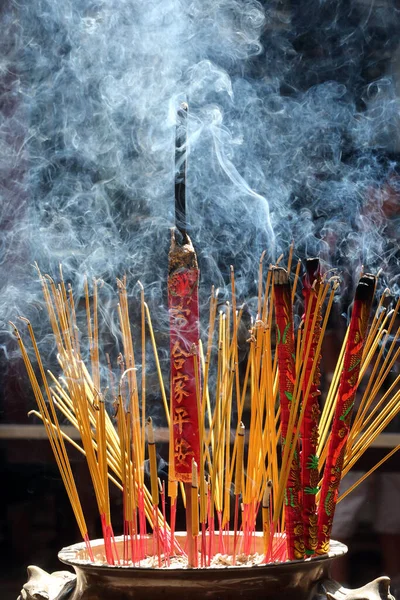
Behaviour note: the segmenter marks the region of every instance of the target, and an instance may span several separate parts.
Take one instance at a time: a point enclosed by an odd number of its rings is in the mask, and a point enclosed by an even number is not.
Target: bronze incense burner
[[[306,600],[312,596],[318,583],[328,577],[329,566],[334,557],[344,554],[347,549],[344,545],[334,542],[331,554],[320,558],[283,563],[245,567],[224,567],[189,569],[185,568],[156,569],[158,568],[113,567],[98,565],[88,562],[82,565],[82,558],[88,558],[84,544],[78,544],[62,550],[59,554],[60,560],[74,567],[77,574],[77,588],[70,600],[150,600],[156,600],[170,598],[190,598],[191,600],[210,599],[214,600],[226,598],[232,600],[238,598],[250,599],[263,598],[272,600],[278,597],[284,600]],[[261,534],[257,538],[256,551],[263,552],[263,538]],[[102,540],[93,546],[94,553],[102,549]]]
[[[69,572],[57,572],[50,575],[36,567],[28,567],[30,578],[21,593],[19,600],[165,600],[171,599],[210,600],[238,599],[291,600],[386,600],[393,599],[389,591],[389,579],[384,576],[358,590],[347,590],[329,578],[331,561],[347,552],[346,546],[333,540],[329,554],[308,559],[254,566],[224,567],[190,569],[186,568],[143,568],[127,566],[114,566],[89,562],[84,542],[61,549],[59,556],[60,560],[75,570],[76,576]],[[104,553],[103,540],[97,540],[92,543],[94,554],[100,556]],[[262,552],[263,536],[258,536],[255,549]],[[117,541],[122,551],[122,538],[118,538]]]

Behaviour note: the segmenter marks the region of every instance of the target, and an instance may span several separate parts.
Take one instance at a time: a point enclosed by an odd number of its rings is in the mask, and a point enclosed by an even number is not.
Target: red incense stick
[[[295,350],[291,290],[287,273],[285,269],[279,267],[274,269],[274,283],[278,357],[279,373],[279,391],[281,410],[281,426],[282,452],[287,442],[288,427],[291,415],[293,395],[296,378],[295,365]],[[299,447],[295,449],[287,481],[285,493],[285,513],[287,544],[287,555],[289,560],[303,558],[305,550],[303,538],[303,525],[300,504],[301,483],[300,474]],[[294,427],[294,432],[296,425],[296,419]]]
[[[184,483],[186,494],[186,520],[189,566],[195,566],[194,548],[195,544],[192,535],[191,493],[192,463],[200,464],[199,391],[198,355],[200,334],[199,327],[199,310],[198,295],[199,273],[196,255],[186,229],[186,188],[187,126],[188,106],[184,102],[178,111],[175,147],[176,172],[175,177],[175,221],[177,228],[173,230],[169,255],[168,298],[170,321],[171,396],[171,416],[173,455],[173,467],[174,479]],[[181,241],[177,239],[178,230]]]
[[[192,459],[199,465],[200,461],[200,443],[197,390],[195,369],[196,363],[194,356],[198,351],[200,333],[199,328],[199,313],[198,294],[199,272],[195,251],[188,236],[184,235],[184,242],[181,246],[176,239],[176,231],[173,229],[169,258],[168,294],[170,322],[171,384],[171,417],[173,452],[173,467],[175,480],[183,482],[187,485],[187,532],[190,540],[189,532],[191,528],[190,495],[192,472]]]
[[[345,351],[344,362],[339,387],[337,403],[334,415],[323,479],[318,512],[318,539],[317,554],[323,554],[329,551],[331,533],[335,509],[338,496],[348,437],[355,396],[357,389],[363,349],[367,332],[369,316],[371,308],[375,286],[375,278],[371,275],[363,275],[360,280],[356,290],[347,343]]]
[[[306,404],[301,428],[302,449],[301,457],[302,505],[305,548],[305,554],[309,556],[315,554],[318,538],[316,496],[318,489],[319,477],[317,449],[319,433],[319,418],[320,414],[319,401],[320,391],[318,387],[320,382],[320,375],[319,364],[321,359],[321,355],[315,356],[321,329],[322,316],[319,308],[317,318],[313,320],[314,313],[317,309],[318,290],[321,282],[319,259],[315,258],[306,261],[306,272],[303,278],[303,294],[305,302],[305,317],[306,321],[304,334],[305,338],[304,353],[308,347],[311,339],[303,384],[303,402]],[[310,376],[315,360],[318,364],[314,370],[313,380],[309,388]],[[309,390],[308,397],[304,397],[308,388]]]

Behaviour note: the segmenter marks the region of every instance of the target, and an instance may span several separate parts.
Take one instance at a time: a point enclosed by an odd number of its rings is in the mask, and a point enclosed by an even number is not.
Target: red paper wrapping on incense
[[[323,554],[329,551],[332,526],[344,461],[355,396],[357,389],[361,362],[375,286],[375,278],[370,275],[364,275],[360,280],[356,290],[347,343],[345,351],[343,369],[340,380],[337,402],[335,410],[324,472],[318,511],[318,539],[317,554]]]
[[[281,412],[281,425],[282,453],[285,448],[294,390],[296,378],[295,365],[295,350],[291,292],[287,272],[281,268],[275,268],[274,273],[274,282],[276,325],[277,345],[279,372],[279,389]],[[299,448],[297,444],[293,457],[285,490],[285,523],[287,542],[287,558],[290,560],[303,558],[305,551],[303,536],[303,524],[300,504],[301,492],[300,465]],[[297,416],[292,434],[296,432]]]
[[[305,405],[301,431],[302,448],[301,453],[301,471],[302,505],[305,549],[306,556],[314,555],[317,547],[318,537],[316,498],[318,490],[319,477],[317,449],[319,434],[319,419],[320,415],[319,400],[320,392],[319,388],[320,380],[319,364],[322,356],[315,355],[321,331],[321,323],[322,317],[320,309],[316,317],[318,291],[320,284],[320,267],[318,259],[308,259],[306,263],[306,272],[303,278],[303,290],[305,314],[303,319],[307,319],[304,334],[305,338],[304,354],[311,343],[305,367],[306,371],[303,383],[303,401]],[[309,384],[312,368],[317,360],[311,385]]]
[[[194,357],[198,356],[199,336],[199,312],[198,295],[199,273],[195,251],[188,236],[184,235],[184,244],[178,245],[173,231],[169,257],[168,295],[170,322],[171,396],[171,404],[170,408],[172,433],[174,480],[189,483],[192,479],[192,459],[200,465],[200,449],[198,404],[195,369],[198,362]]]

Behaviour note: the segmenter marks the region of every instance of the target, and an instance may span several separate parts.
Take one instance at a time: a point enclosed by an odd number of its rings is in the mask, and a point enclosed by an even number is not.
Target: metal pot
[[[286,600],[309,600],[314,596],[319,583],[329,577],[329,569],[333,560],[347,552],[347,546],[333,540],[330,553],[324,556],[301,560],[248,567],[200,568],[196,569],[178,568],[163,569],[105,565],[88,562],[85,545],[81,543],[62,549],[59,555],[60,560],[75,569],[77,576],[76,588],[69,600],[174,600],[178,599],[203,600],[243,599]],[[98,540],[91,543],[95,554],[102,553],[103,541]],[[261,534],[257,539],[256,551],[263,552],[263,539]],[[117,543],[122,544],[122,538],[117,538]]]

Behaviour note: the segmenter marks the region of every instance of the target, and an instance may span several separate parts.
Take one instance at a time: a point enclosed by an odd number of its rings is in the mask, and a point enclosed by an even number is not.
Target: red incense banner
[[[274,283],[277,345],[279,372],[279,389],[281,412],[281,426],[282,448],[283,453],[286,444],[293,441],[287,439],[288,427],[292,411],[293,394],[296,380],[294,335],[291,293],[287,272],[281,268],[275,268],[274,273]],[[290,469],[285,492],[285,510],[288,560],[304,558],[305,548],[303,538],[303,525],[300,505],[301,489],[299,448],[297,444]],[[297,425],[297,418],[296,416],[293,432],[295,432]]]
[[[178,245],[173,232],[169,258],[168,296],[170,320],[171,397],[171,423],[173,430],[174,480],[190,483],[192,479],[192,459],[200,465],[200,449],[198,404],[195,368],[199,361],[194,358],[198,354],[199,336],[199,314],[198,295],[199,271],[195,252],[188,236],[182,246]]]
[[[305,325],[306,329],[304,333],[305,337],[304,351],[310,346],[306,368],[306,372],[303,385],[303,402],[306,404],[301,428],[302,449],[301,457],[302,504],[305,548],[306,557],[312,555],[316,552],[318,537],[316,495],[318,491],[319,475],[317,449],[319,434],[319,419],[320,415],[319,398],[320,371],[319,366],[321,356],[316,354],[316,350],[321,331],[321,323],[322,317],[320,310],[316,318],[314,328],[312,326],[317,303],[318,290],[321,282],[318,259],[309,259],[306,263],[306,273],[303,278],[303,294],[305,301],[305,313],[304,318],[309,315],[308,321]],[[317,364],[307,397],[305,395],[308,388],[311,373],[315,360]]]
[[[318,512],[318,541],[317,554],[323,554],[329,551],[331,530],[338,496],[351,420],[357,388],[362,356],[366,337],[375,284],[375,277],[368,275],[364,275],[357,286],[344,359],[344,364],[339,386],[338,397],[333,422],[324,473]]]

